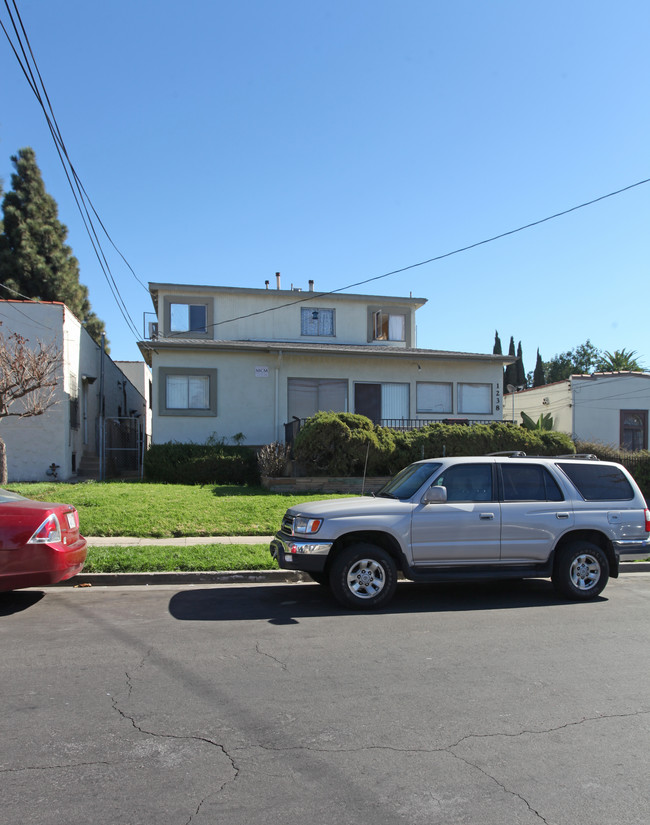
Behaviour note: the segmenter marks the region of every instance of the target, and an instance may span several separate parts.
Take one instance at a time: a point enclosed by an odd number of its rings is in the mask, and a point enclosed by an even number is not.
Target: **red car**
[[[12,492],[0,489],[0,591],[52,584],[68,579],[82,571],[87,551],[87,541],[80,535],[77,509],[68,505],[33,501]]]

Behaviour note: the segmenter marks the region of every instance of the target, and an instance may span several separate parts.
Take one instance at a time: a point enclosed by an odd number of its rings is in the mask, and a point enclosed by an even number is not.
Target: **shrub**
[[[259,475],[254,451],[248,448],[213,442],[205,444],[170,442],[152,445],[145,455],[144,464],[145,477],[150,481],[168,483],[195,484],[255,484],[259,482]]]
[[[260,448],[257,454],[257,462],[259,471],[262,476],[273,477],[282,477],[286,471],[290,459],[291,451],[291,446],[278,442],[273,442]]]
[[[434,423],[417,430],[401,431],[375,426],[365,416],[330,412],[317,414],[308,420],[298,434],[294,446],[294,454],[309,475],[361,476],[366,468],[366,475],[391,475],[411,462],[445,455],[454,456],[484,455],[492,452],[521,450],[530,455],[556,455],[576,452],[569,435],[550,431],[530,430],[500,422],[472,425]]]

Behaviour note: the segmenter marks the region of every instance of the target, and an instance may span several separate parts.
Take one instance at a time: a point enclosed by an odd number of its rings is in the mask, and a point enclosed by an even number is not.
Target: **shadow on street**
[[[46,595],[41,591],[11,591],[7,592],[0,592],[0,617],[10,616],[28,609],[40,601]]]
[[[353,611],[338,605],[327,588],[308,583],[303,585],[266,585],[230,588],[226,586],[181,591],[171,598],[169,608],[170,614],[179,621],[216,621],[265,620],[277,624],[293,624],[300,618],[346,615],[367,615],[365,611]],[[561,607],[571,603],[558,598],[550,582],[542,580],[469,584],[424,585],[400,581],[394,600],[385,609],[371,612],[385,614],[450,612],[540,607]],[[595,602],[607,601],[603,596]]]

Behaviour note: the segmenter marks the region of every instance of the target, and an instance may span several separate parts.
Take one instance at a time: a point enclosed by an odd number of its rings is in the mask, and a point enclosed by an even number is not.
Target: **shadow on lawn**
[[[339,605],[326,588],[313,584],[265,585],[258,586],[206,588],[182,591],[173,596],[169,605],[170,615],[181,621],[234,621],[265,620],[273,624],[297,624],[299,619],[341,615],[367,616],[368,612],[350,610]],[[576,604],[557,597],[550,582],[543,580],[455,585],[424,585],[407,582],[400,582],[394,599],[386,609],[371,612],[378,614],[426,613],[493,610],[567,606]],[[605,602],[606,598],[601,597],[592,603]]]

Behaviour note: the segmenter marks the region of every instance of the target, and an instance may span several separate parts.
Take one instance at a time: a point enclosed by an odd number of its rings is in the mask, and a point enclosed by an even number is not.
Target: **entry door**
[[[435,485],[447,487],[447,503],[433,502],[415,507],[412,518],[412,544],[414,565],[421,566],[441,564],[468,565],[499,561],[500,555],[501,512],[499,503],[496,499],[492,463],[472,465],[463,463],[449,468],[436,478]]]
[[[381,421],[382,397],[381,384],[355,383],[355,413],[363,415],[371,419],[375,424]]]

